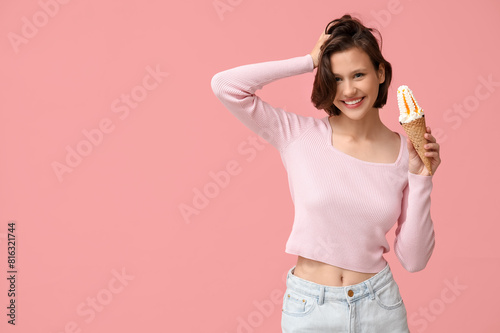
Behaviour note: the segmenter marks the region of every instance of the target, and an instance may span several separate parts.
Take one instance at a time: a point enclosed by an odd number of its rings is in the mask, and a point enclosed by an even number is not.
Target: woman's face
[[[384,82],[385,78],[385,72],[382,66],[376,71],[367,53],[356,47],[344,51],[333,53],[330,58],[332,66],[332,72],[334,73],[337,86],[336,96],[333,104],[344,114],[350,118],[355,119],[361,119],[369,112],[373,110],[373,106],[377,98],[379,89],[379,84]]]

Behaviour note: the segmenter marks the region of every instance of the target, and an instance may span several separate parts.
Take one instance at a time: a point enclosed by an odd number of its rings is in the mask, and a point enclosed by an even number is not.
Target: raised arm
[[[285,110],[281,108],[272,106],[255,94],[256,90],[261,89],[265,85],[279,79],[314,71],[313,59],[310,53],[304,56],[294,57],[289,59],[264,62],[240,66],[217,73],[212,77],[211,86],[214,93],[227,109],[247,127],[270,143],[281,152],[285,147],[302,133],[314,124],[315,118],[302,116]]]
[[[396,236],[394,243],[395,254],[402,265],[408,272],[416,272],[424,269],[432,254],[435,243],[435,236],[432,219],[430,213],[431,199],[430,195],[433,187],[432,176],[428,176],[418,175],[408,171],[408,183],[403,192],[401,216],[398,219],[398,226],[395,232]]]

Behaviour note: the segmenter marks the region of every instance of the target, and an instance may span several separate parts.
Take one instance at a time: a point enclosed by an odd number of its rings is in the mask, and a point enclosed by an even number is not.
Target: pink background
[[[500,262],[498,196],[500,74],[498,36],[500,29],[500,3],[490,0],[468,2],[420,0],[318,1],[103,1],[3,1],[0,7],[0,112],[0,271],[0,331],[5,332],[280,332],[281,298],[285,289],[285,274],[297,260],[283,251],[293,223],[293,208],[285,171],[278,152],[270,145],[250,156],[238,150],[256,136],[228,112],[213,94],[209,82],[216,72],[245,64],[289,58],[309,54],[327,23],[347,12],[360,17],[368,26],[379,27],[384,39],[383,52],[395,69],[388,102],[381,112],[382,119],[391,129],[404,133],[397,120],[396,87],[409,84],[426,113],[426,118],[441,145],[442,163],[434,177],[431,212],[435,224],[436,248],[426,269],[413,274],[404,270],[393,253],[394,228],[387,234],[391,252],[386,255],[405,301],[411,332],[500,332],[498,310]],[[304,115],[324,117],[326,113],[311,106],[313,72],[272,83],[257,93],[267,102]],[[7,324],[7,222],[16,221],[17,315],[15,328]],[[217,184],[211,176],[224,171],[232,163],[239,164],[239,174],[230,176],[228,183]],[[80,161],[73,156],[71,167],[66,161],[68,150],[80,150]],[[208,191],[210,199],[197,201],[199,191]],[[56,163],[67,168],[58,174],[53,167]],[[135,101],[121,99],[132,94]]]

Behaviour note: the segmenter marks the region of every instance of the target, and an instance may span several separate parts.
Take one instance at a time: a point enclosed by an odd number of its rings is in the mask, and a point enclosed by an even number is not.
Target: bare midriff
[[[362,282],[377,274],[378,273],[366,273],[345,269],[321,262],[299,256],[294,270],[293,275],[309,281],[328,286],[347,286],[357,284]]]

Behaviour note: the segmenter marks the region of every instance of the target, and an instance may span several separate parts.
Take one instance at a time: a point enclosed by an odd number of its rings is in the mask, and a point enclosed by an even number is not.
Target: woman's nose
[[[344,95],[349,98],[350,97],[354,97],[356,94],[356,88],[354,84],[353,83],[349,81],[345,81],[344,86]]]

